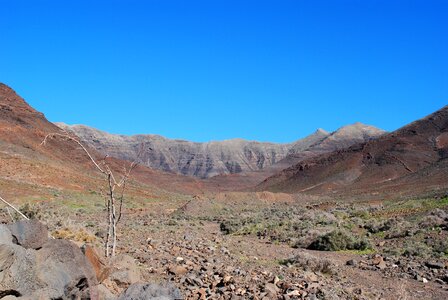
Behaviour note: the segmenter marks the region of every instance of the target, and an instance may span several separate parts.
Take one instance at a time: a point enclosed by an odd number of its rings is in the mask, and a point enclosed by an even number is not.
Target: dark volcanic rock
[[[48,231],[45,225],[36,220],[23,220],[7,225],[13,237],[13,241],[17,244],[22,246],[25,248],[38,249],[42,247],[46,243],[48,239]]]
[[[38,274],[39,280],[45,282],[49,288],[59,291],[63,291],[63,296],[70,298],[79,295],[84,298],[89,296],[91,291],[90,288],[96,286],[97,282],[94,270],[92,266],[88,261],[80,249],[72,242],[65,240],[49,240],[36,254],[36,267]]]

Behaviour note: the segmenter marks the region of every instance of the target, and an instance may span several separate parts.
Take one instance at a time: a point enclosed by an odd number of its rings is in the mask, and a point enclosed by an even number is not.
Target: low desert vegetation
[[[217,219],[220,223],[221,230],[224,234],[235,235],[250,235],[276,243],[284,243],[296,248],[304,248],[323,251],[354,251],[358,253],[381,253],[408,257],[433,258],[442,257],[448,255],[448,197],[441,198],[415,199],[396,202],[387,202],[382,205],[370,206],[366,204],[335,204],[327,209],[313,208],[304,208],[299,206],[285,205],[277,205],[259,210],[248,210],[241,214],[235,214],[230,210],[222,211]]]

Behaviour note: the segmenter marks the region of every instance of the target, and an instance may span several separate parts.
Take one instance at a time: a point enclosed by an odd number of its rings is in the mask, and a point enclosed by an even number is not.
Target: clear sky
[[[320,127],[330,131],[358,121],[393,131],[448,104],[448,1],[352,0],[299,0],[291,1],[235,0],[172,1],[168,0],[46,1],[0,0],[0,81],[8,84],[51,121],[61,121],[71,124],[84,124],[114,133],[130,134],[151,133],[196,141],[220,140],[239,137],[253,140],[287,142],[303,137]]]

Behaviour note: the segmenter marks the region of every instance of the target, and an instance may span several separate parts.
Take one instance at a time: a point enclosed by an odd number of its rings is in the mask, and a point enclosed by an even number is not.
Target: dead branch
[[[25,219],[28,220],[29,220],[29,218],[21,212],[17,208],[7,201],[0,196],[0,200],[8,206],[12,208],[14,210]]]
[[[52,133],[47,135],[46,135],[44,139],[41,144],[42,145],[46,145],[47,139],[49,138],[53,138],[57,136],[70,140],[78,144],[87,155],[89,158],[93,163],[98,170],[102,173],[107,174],[98,164],[91,155],[81,142],[75,138],[67,134]]]

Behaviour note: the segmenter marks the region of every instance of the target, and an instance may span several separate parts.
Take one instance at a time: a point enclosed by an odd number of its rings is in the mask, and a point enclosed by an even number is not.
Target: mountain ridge
[[[440,179],[448,176],[448,170],[445,166],[448,155],[448,105],[432,114],[373,140],[351,146],[343,149],[304,160],[266,179],[258,186],[257,190],[281,191],[294,193],[299,192],[322,193],[347,193],[371,191],[378,192],[388,188],[392,194],[395,189],[408,193],[436,190],[447,185]]]
[[[313,134],[290,143],[278,143],[251,141],[238,138],[220,141],[197,142],[175,139],[169,139],[159,135],[149,134],[126,135],[112,134],[82,124],[70,125],[62,123],[54,123],[62,128],[77,135],[86,143],[100,152],[123,159],[130,160],[135,159],[140,144],[146,149],[143,158],[143,163],[152,168],[175,173],[202,178],[210,178],[218,175],[257,171],[273,166],[289,156],[305,151],[329,138],[328,147],[319,151],[331,151],[359,142],[380,136],[386,132],[373,126],[355,124],[344,126],[339,129],[355,133],[351,135],[332,136],[337,132],[329,133],[322,129],[316,130]],[[351,129],[356,126],[358,130]]]

